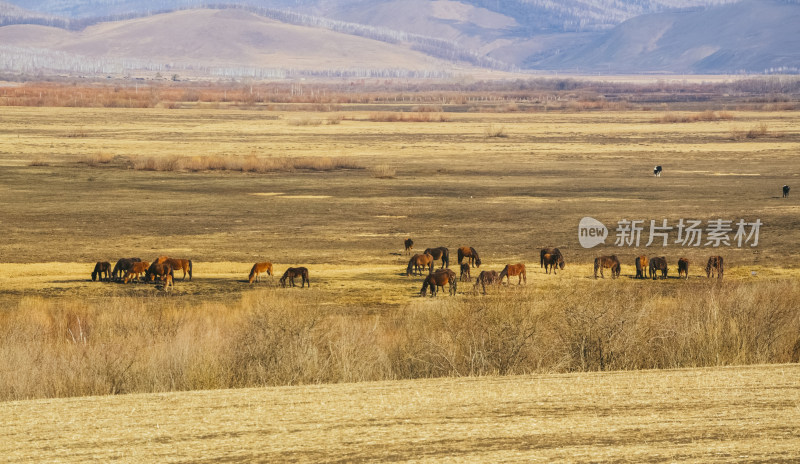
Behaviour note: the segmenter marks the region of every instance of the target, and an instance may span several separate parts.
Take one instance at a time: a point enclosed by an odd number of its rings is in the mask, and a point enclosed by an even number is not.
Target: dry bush
[[[330,171],[344,169],[363,169],[363,165],[348,157],[260,157],[252,153],[246,156],[230,155],[204,155],[177,157],[137,157],[132,159],[130,163],[133,169],[149,171],[170,171],[175,172],[184,171],[193,172],[216,171],[232,171],[262,173],[288,171],[301,169],[317,171]]]
[[[288,124],[294,126],[317,126],[322,125],[323,120],[316,118],[304,117],[306,118],[292,119],[288,120]]]
[[[50,164],[49,162],[43,159],[39,158],[37,158],[29,162],[28,166],[33,166],[31,167],[40,166],[49,166]]]
[[[90,166],[96,166],[104,164],[108,164],[112,162],[114,158],[113,154],[105,152],[97,152],[92,154],[86,155],[80,158],[78,162]]]
[[[710,122],[722,120],[731,120],[735,119],[735,115],[727,111],[715,112],[711,110],[707,110],[699,113],[679,114],[669,112],[655,119],[654,122],[659,123],[679,123],[702,122]]]
[[[769,131],[768,125],[763,122],[747,131],[746,138],[753,139],[767,136]]]
[[[396,173],[396,168],[392,167],[387,164],[379,164],[381,165],[374,166],[369,170],[372,176],[373,177],[381,179],[390,179],[395,177]]]
[[[368,120],[375,122],[447,122],[450,120],[448,116],[443,113],[420,112],[410,113],[386,112],[375,112],[368,115]]]
[[[502,138],[509,137],[505,131],[505,126],[497,126],[491,123],[485,130],[484,135],[488,138]]]

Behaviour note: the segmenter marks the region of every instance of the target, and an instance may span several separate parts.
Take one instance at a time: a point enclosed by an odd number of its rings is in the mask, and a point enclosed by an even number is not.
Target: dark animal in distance
[[[710,256],[707,263],[706,270],[707,278],[713,277],[715,272],[717,274],[717,278],[722,278],[724,273],[723,258],[720,256]]]
[[[461,265],[460,263],[460,279],[462,282],[466,282],[471,280],[470,271],[470,265],[466,263],[462,263]]]
[[[614,278],[619,277],[620,273],[621,267],[620,263],[615,254],[610,256],[601,256],[595,259],[594,264],[594,278],[597,279],[597,274],[598,268],[600,271],[600,276],[604,279],[603,268],[610,268],[611,272],[611,277]]]
[[[423,269],[428,268],[429,273],[433,272],[433,268],[434,260],[432,255],[426,253],[424,254],[416,254],[410,258],[407,268],[406,272],[406,276],[413,274],[411,273],[422,275],[423,273]]]
[[[481,261],[477,251],[472,247],[465,247],[467,246],[458,248],[457,253],[458,259],[458,263],[461,264],[464,258],[468,258],[469,264],[475,267],[480,267]]]
[[[111,280],[111,264],[108,262],[97,262],[91,275],[92,281],[96,281],[97,279],[109,281]]]
[[[651,276],[653,280],[657,280],[657,271],[661,271],[661,276],[663,279],[667,279],[668,268],[667,263],[665,257],[655,257],[650,259],[649,266],[649,271]]]
[[[655,165],[653,172],[655,177],[660,177],[660,176],[662,172],[662,166],[658,165],[656,167]]]
[[[187,273],[191,282],[192,278],[192,261],[187,259],[172,258],[165,256],[158,256],[154,262],[159,263],[167,263],[175,270],[183,270],[183,275],[182,280],[185,280]]]
[[[639,279],[643,279],[648,277],[648,260],[646,256],[643,255],[635,258],[635,263],[636,274],[635,278]]]
[[[474,290],[478,291],[476,290],[480,284],[482,286],[483,294],[486,294],[486,285],[494,285],[499,283],[499,276],[497,272],[493,270],[491,271],[482,271],[476,279]]]
[[[548,265],[555,275],[556,273],[555,265],[557,264],[559,268],[563,270],[565,266],[565,262],[562,254],[558,248],[552,247],[545,247],[540,250],[540,267],[545,268],[546,273],[549,273]]]
[[[273,276],[273,266],[271,262],[258,262],[253,265],[249,274],[248,280],[251,285],[255,281],[260,281],[260,274],[265,273],[265,272],[272,277]]]
[[[410,238],[406,238],[404,241],[405,252],[407,255],[410,254],[413,247],[413,240]]]
[[[286,283],[287,277],[292,287],[296,286],[294,281],[295,277],[302,277],[301,288],[306,285],[310,288],[310,283],[308,269],[304,267],[289,267],[280,279],[281,286],[286,288]]]
[[[782,196],[783,198],[787,198],[789,194],[790,188],[788,185],[783,185],[782,190]]]
[[[678,277],[680,278],[682,274],[688,280],[689,261],[687,258],[683,257],[678,259]]]
[[[115,280],[122,279],[125,272],[129,270],[134,262],[141,262],[141,258],[122,258],[117,261],[112,272],[112,278]]]
[[[510,264],[506,265],[499,275],[499,280],[501,284],[504,278],[506,278],[510,286],[510,277],[515,276],[519,276],[518,285],[521,285],[524,279],[525,284],[527,284],[526,271],[525,265],[523,263],[519,263],[515,264]]]
[[[426,276],[420,293],[423,298],[426,294],[428,286],[430,289],[432,298],[438,293],[438,287],[442,287],[443,290],[445,285],[449,285],[449,292],[451,295],[455,295],[457,290],[457,282],[455,272],[449,269],[441,269]]]
[[[441,269],[448,267],[449,269],[449,249],[445,247],[438,247],[434,248],[428,248],[423,252],[426,254],[430,254],[434,260],[440,260],[441,258],[442,264]]]

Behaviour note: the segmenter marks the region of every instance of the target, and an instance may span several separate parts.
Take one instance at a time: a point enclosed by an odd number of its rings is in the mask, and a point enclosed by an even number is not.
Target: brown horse
[[[174,273],[169,273],[162,276],[161,279],[163,283],[163,288],[165,291],[169,291],[173,289],[174,289]]]
[[[457,284],[455,272],[449,269],[440,269],[433,273],[428,275],[425,279],[420,293],[423,298],[426,294],[427,288],[430,287],[431,291],[431,297],[434,297],[437,293],[438,287],[442,287],[443,290],[445,285],[449,285],[449,292],[451,295],[455,295],[457,290]]]
[[[598,268],[600,271],[600,276],[604,279],[603,270],[605,268],[611,268],[611,277],[614,278],[619,277],[621,269],[620,263],[615,254],[610,256],[601,256],[595,259],[594,264],[594,278],[597,279],[597,274]]]
[[[553,257],[557,255],[558,257],[556,262],[563,271],[565,264],[563,255],[558,248],[554,247],[545,247],[540,250],[540,267],[545,268],[547,274],[547,266],[545,262],[546,255],[550,255],[552,257],[548,259],[554,259]],[[555,269],[553,269],[554,273],[555,275]]]
[[[648,277],[648,258],[644,255],[635,258],[635,264],[636,274],[635,278],[640,279],[644,279]]]
[[[689,261],[687,258],[683,257],[678,260],[678,275],[679,279],[683,274],[687,280],[688,279]]]
[[[281,286],[286,288],[286,283],[287,277],[292,287],[296,286],[294,281],[295,277],[302,277],[301,288],[306,285],[310,288],[310,283],[308,269],[304,267],[295,267],[297,268],[289,267],[280,279]]]
[[[250,272],[249,277],[249,283],[251,284],[255,281],[260,281],[260,274],[265,272],[272,277],[274,277],[273,270],[273,266],[271,262],[259,262],[254,264]]]
[[[430,254],[435,261],[441,259],[442,263],[441,269],[448,267],[449,269],[449,249],[445,247],[438,247],[434,248],[428,248],[423,252],[426,254]]]
[[[460,266],[460,279],[462,282],[466,282],[471,280],[470,271],[470,265],[466,263],[462,263]]]
[[[112,277],[114,280],[121,279],[124,273],[129,270],[133,262],[141,262],[141,258],[120,258],[117,262],[112,272]]]
[[[469,264],[475,267],[480,267],[481,261],[477,251],[472,247],[465,247],[467,246],[458,248],[457,253],[458,259],[458,263],[461,264],[464,258],[468,258]]]
[[[546,273],[549,274],[551,269],[554,275],[557,273],[556,268],[557,267],[563,270],[565,266],[565,263],[563,257],[558,249],[555,249],[555,252],[551,253],[545,253],[541,255],[541,263],[545,269]]]
[[[413,248],[413,240],[410,238],[406,238],[404,241],[405,253],[406,255],[410,255]]]
[[[157,279],[161,280],[166,275],[172,275],[174,280],[174,268],[167,262],[153,262],[148,268],[145,274],[145,282],[151,282]]]
[[[428,268],[430,274],[433,272],[434,260],[433,255],[427,254],[416,254],[410,259],[407,267],[406,276],[413,274],[411,273],[422,275],[423,273],[423,269]]]
[[[723,258],[720,256],[711,256],[708,260],[706,268],[706,273],[708,278],[712,277],[716,271],[717,278],[722,278],[724,273]]]
[[[102,282],[103,280],[110,281],[111,279],[111,266],[109,262],[97,262],[91,275],[92,281],[96,281],[99,277]]]
[[[524,279],[525,284],[527,284],[526,271],[525,265],[523,263],[519,263],[515,264],[507,264],[504,268],[499,275],[499,281],[501,284],[504,278],[506,278],[510,286],[510,277],[515,276],[519,276],[518,285],[521,285]]]
[[[651,276],[653,280],[657,280],[657,271],[661,271],[661,278],[666,280],[668,272],[668,267],[667,262],[665,257],[652,257],[649,262],[649,271]]]
[[[185,279],[188,272],[190,282],[192,279],[192,261],[187,259],[173,258],[166,256],[160,256],[154,261],[157,263],[167,263],[175,270],[183,270],[183,275],[182,280],[186,280]]]
[[[480,284],[482,286],[483,294],[486,294],[486,285],[494,285],[499,283],[499,276],[497,272],[493,270],[491,271],[482,271],[476,279],[474,288],[475,292]]]
[[[140,262],[133,262],[130,267],[130,268],[126,270],[123,279],[123,283],[128,283],[133,277],[138,282],[140,275],[146,273],[150,266],[150,262],[142,261]]]

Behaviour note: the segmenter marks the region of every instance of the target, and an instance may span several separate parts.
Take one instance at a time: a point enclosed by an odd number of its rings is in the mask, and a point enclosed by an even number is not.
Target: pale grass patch
[[[382,179],[391,179],[395,177],[396,173],[396,168],[387,164],[382,164],[371,167],[369,170],[372,176],[372,177]]]

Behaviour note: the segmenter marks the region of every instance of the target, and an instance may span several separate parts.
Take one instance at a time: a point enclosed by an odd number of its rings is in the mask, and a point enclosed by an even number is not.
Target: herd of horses
[[[667,279],[668,269],[668,265],[665,257],[657,257],[649,258],[643,255],[635,258],[634,264],[636,271],[635,278],[640,279],[652,278],[655,281],[659,276],[663,279]],[[594,264],[594,278],[598,279],[598,269],[600,272],[600,277],[604,278],[603,269],[610,269],[612,279],[620,276],[620,260],[614,255],[609,256],[601,256],[595,259]],[[711,256],[708,260],[705,269],[707,278],[715,277],[722,278],[724,274],[724,259],[720,256]],[[682,256],[678,261],[678,277],[688,278],[690,260]]]

